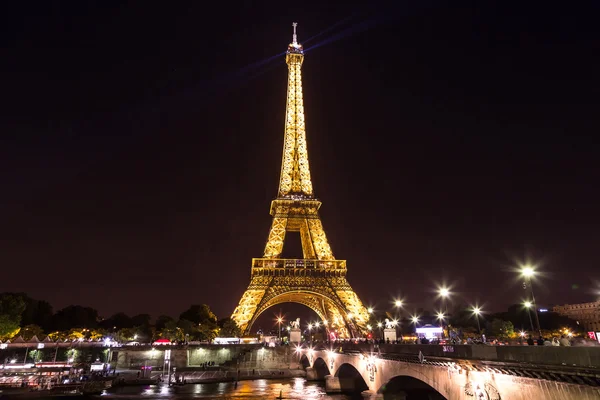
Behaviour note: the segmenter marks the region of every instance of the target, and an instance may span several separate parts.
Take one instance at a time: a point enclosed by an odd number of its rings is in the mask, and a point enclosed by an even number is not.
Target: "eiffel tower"
[[[356,337],[365,331],[369,317],[368,312],[346,279],[346,260],[335,260],[318,213],[321,203],[314,196],[310,173],[307,149],[302,89],[301,68],[304,57],[303,46],[297,42],[296,26],[294,22],[293,40],[286,51],[286,61],[289,70],[283,154],[278,196],[271,204],[270,213],[273,218],[263,258],[253,258],[250,283],[231,317],[245,334],[249,334],[253,323],[266,310],[275,305],[286,302],[300,303],[314,310],[321,319],[327,331],[339,337]],[[281,259],[286,232],[300,232],[303,259]]]

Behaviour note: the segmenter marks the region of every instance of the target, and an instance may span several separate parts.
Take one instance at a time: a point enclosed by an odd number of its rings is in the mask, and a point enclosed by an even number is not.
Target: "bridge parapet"
[[[479,345],[434,345],[384,344],[379,346],[379,351],[386,354],[415,355],[421,353],[425,356],[443,357],[460,360],[471,360],[549,365],[575,366],[584,367],[600,368],[600,347],[596,346],[566,347],[544,346],[501,346]],[[372,352],[377,350],[373,344],[353,344],[349,343],[341,346],[343,351],[351,351]]]

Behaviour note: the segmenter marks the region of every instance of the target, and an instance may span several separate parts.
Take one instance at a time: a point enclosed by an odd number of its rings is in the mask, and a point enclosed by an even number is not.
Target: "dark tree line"
[[[46,301],[33,299],[24,293],[0,293],[0,339],[4,340],[21,335],[26,339],[36,335],[40,340],[48,334],[57,338],[108,337],[124,342],[137,340],[147,342],[161,337],[176,341],[210,340],[217,336],[238,336],[240,332],[236,324],[229,318],[218,320],[207,304],[193,305],[181,313],[177,319],[164,315],[159,316],[153,324],[150,314],[139,314],[132,316],[119,312],[107,318],[102,318],[94,308],[77,305],[71,305],[54,312],[52,306]]]

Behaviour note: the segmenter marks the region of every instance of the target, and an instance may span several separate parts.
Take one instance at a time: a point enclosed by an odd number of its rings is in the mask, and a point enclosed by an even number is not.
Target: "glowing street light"
[[[445,314],[443,312],[439,312],[436,314],[436,318],[442,322],[442,325],[445,318]]]
[[[278,335],[280,341],[281,339],[281,325],[283,322],[284,321],[282,317],[280,315],[277,319],[278,329]]]
[[[476,318],[478,330],[478,333],[481,334],[481,331],[479,317],[481,314],[482,313],[481,308],[477,307],[473,307],[472,311]]]
[[[399,299],[400,300],[395,300],[394,303],[395,307],[400,308],[403,306],[403,301]]]
[[[524,289],[527,289],[527,286],[529,286],[531,296],[532,304],[534,308],[537,328],[540,337],[542,336],[537,307],[533,290],[532,282],[532,278],[536,273],[535,268],[530,265],[522,265],[520,271],[521,275],[524,279]]]
[[[531,326],[531,330],[534,331],[535,329],[533,323],[533,321],[531,315],[531,310],[530,310],[533,305],[533,303],[529,301],[525,301],[523,304],[526,309],[529,316]],[[541,337],[541,334],[540,335]]]
[[[530,266],[526,266],[521,269],[521,274],[525,277],[530,278],[535,274],[535,270],[531,267]]]
[[[375,310],[371,307],[370,306],[367,310],[369,314],[372,314],[374,311]]]
[[[411,317],[411,322],[414,324],[415,330],[416,333],[417,326],[419,322],[419,317],[415,315],[414,315],[412,316]]]

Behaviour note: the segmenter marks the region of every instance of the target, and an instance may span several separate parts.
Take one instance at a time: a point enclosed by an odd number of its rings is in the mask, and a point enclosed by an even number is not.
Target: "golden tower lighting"
[[[314,310],[322,321],[328,321],[328,326],[342,337],[355,337],[367,332],[366,324],[369,319],[368,311],[350,286],[346,278],[346,260],[336,260],[329,244],[318,212],[322,203],[314,197],[308,158],[302,89],[301,67],[304,60],[303,46],[297,42],[296,26],[294,22],[293,42],[288,45],[286,57],[288,68],[288,79],[282,165],[277,198],[271,202],[272,224],[262,258],[253,258],[250,284],[233,313],[232,318],[245,334],[249,334],[253,323],[267,309],[278,304],[288,302],[300,303]],[[303,259],[281,259],[286,232],[300,232]]]

